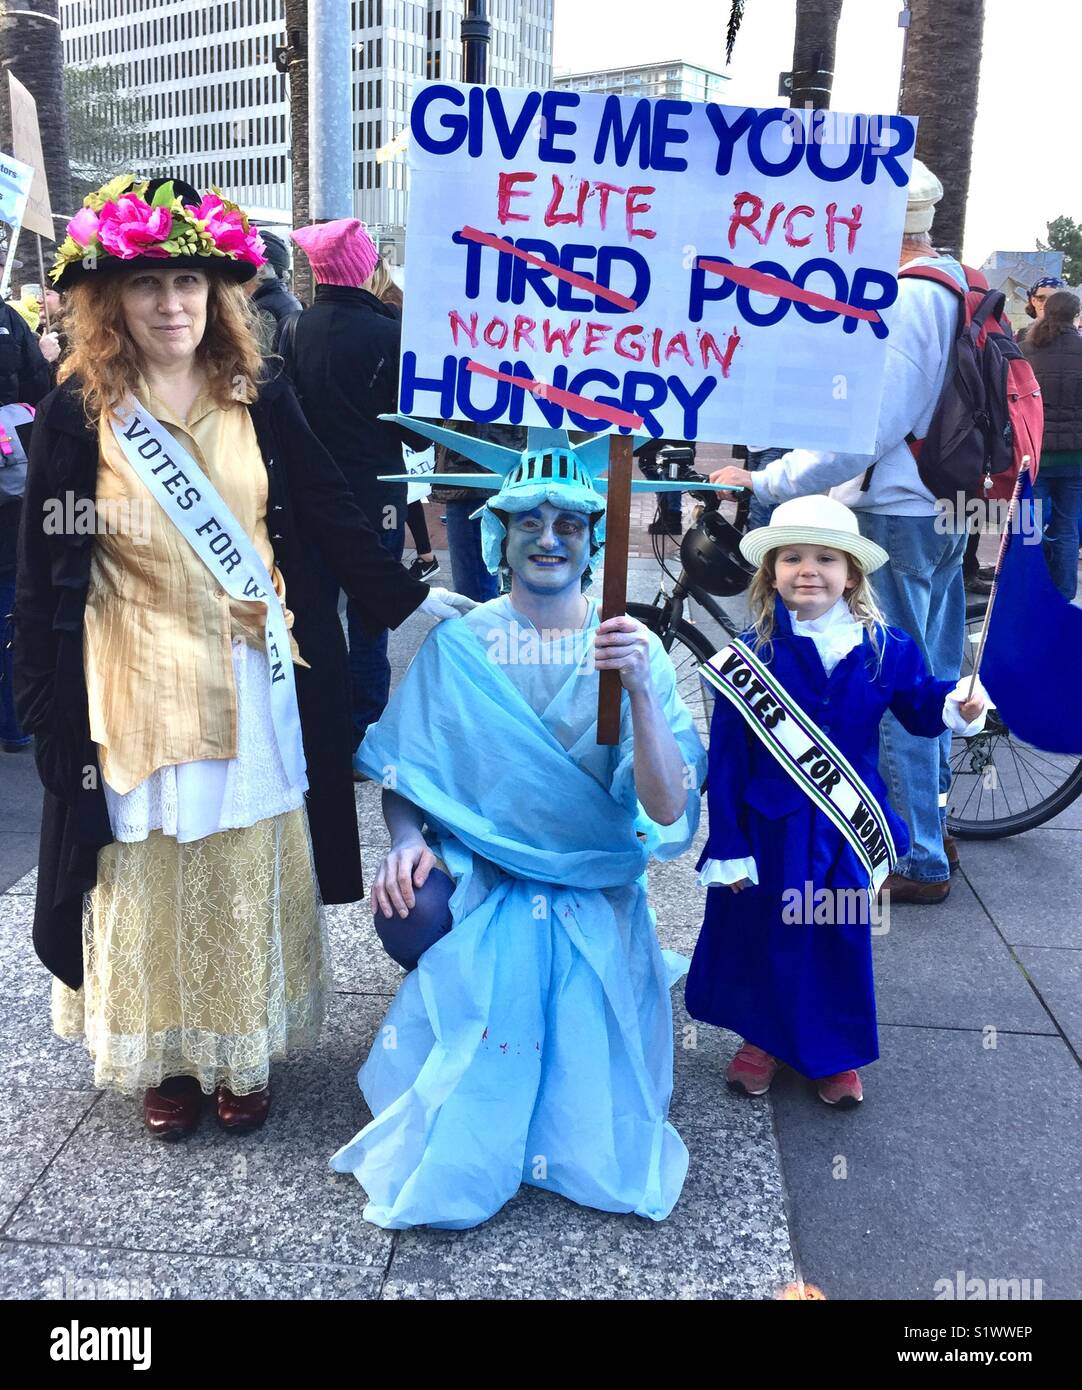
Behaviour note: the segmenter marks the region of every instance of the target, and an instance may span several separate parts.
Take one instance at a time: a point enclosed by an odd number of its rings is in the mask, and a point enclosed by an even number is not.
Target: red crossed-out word
[[[466,364],[467,370],[529,391],[542,399],[549,400],[562,408],[591,418],[604,419],[618,426],[640,430],[644,424],[643,417],[610,405],[601,403],[546,383],[498,371],[469,359]]]
[[[844,302],[797,286],[789,281],[752,268],[727,264],[700,257],[697,261],[698,268],[715,273],[747,289],[780,298],[784,298],[822,310],[835,312],[848,317],[874,322],[880,321],[880,314],[874,309],[852,306]]]
[[[519,258],[582,290],[607,300],[626,310],[634,310],[637,306],[636,300],[600,284],[581,274],[567,270],[532,253],[523,250],[491,234],[466,225],[460,232],[462,238]]]

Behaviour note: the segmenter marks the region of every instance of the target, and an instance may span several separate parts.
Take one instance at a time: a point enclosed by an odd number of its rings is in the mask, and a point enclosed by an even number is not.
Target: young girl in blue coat
[[[730,647],[703,666],[704,676],[717,686],[710,742],[708,783],[709,837],[698,866],[701,882],[709,888],[705,918],[686,985],[686,1004],[692,1017],[730,1029],[745,1039],[726,1072],[729,1086],[755,1096],[766,1092],[781,1062],[817,1082],[818,1095],[829,1105],[855,1106],[863,1097],[857,1069],[878,1058],[871,946],[872,896],[868,863],[813,792],[798,783],[785,767],[802,763],[799,755],[779,762],[761,729],[724,693],[721,676],[738,649]],[[965,681],[937,680],[928,675],[919,647],[905,632],[884,625],[866,576],[888,560],[885,550],[860,535],[854,513],[834,499],[814,495],[777,506],[769,524],[744,536],[740,550],[758,569],[748,593],[753,627],[740,639],[783,690],[754,699],[762,726],[783,697],[799,708],[773,720],[826,739],[848,764],[849,782],[876,801],[899,856],[908,846],[907,829],[890,807],[877,769],[880,719],[888,708],[911,733],[935,738],[948,728],[965,735],[983,728],[985,697],[978,683],[973,700],[965,701]],[[827,791],[842,778],[822,773]],[[802,761],[808,768],[824,767],[814,755]]]

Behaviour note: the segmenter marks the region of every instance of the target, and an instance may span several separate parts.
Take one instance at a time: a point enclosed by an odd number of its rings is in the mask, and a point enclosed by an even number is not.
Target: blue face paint
[[[535,509],[507,515],[506,560],[513,574],[531,593],[557,594],[572,586],[580,587],[582,576],[590,561],[590,517],[584,513],[565,511],[546,501]]]

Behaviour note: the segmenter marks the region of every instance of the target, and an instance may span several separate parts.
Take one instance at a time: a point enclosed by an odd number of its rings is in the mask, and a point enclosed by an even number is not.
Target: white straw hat
[[[741,554],[751,563],[758,566],[771,551],[786,545],[815,544],[843,551],[854,558],[865,573],[871,573],[888,561],[889,555],[880,545],[860,535],[856,514],[840,502],[824,495],[811,495],[790,500],[775,507],[768,526],[758,528],[746,534],[740,542]]]

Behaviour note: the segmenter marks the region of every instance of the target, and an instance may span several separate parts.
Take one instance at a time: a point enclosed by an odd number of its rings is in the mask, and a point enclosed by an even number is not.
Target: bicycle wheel
[[[947,825],[951,834],[961,839],[991,840],[1022,833],[1052,819],[1082,794],[1082,760],[1076,755],[1053,754],[1036,748],[1014,736],[996,710],[989,710],[985,730],[972,737],[953,736],[950,755],[952,778],[947,807]],[[962,676],[971,671],[984,613],[967,607],[967,639]]]
[[[663,615],[659,609],[647,604],[628,603],[627,613],[641,622],[660,637],[671,658],[676,672],[677,690],[691,713],[702,742],[707,744],[713,709],[713,688],[698,676],[698,667],[714,653],[716,647],[707,636],[693,624],[681,619],[669,633],[662,633]]]

